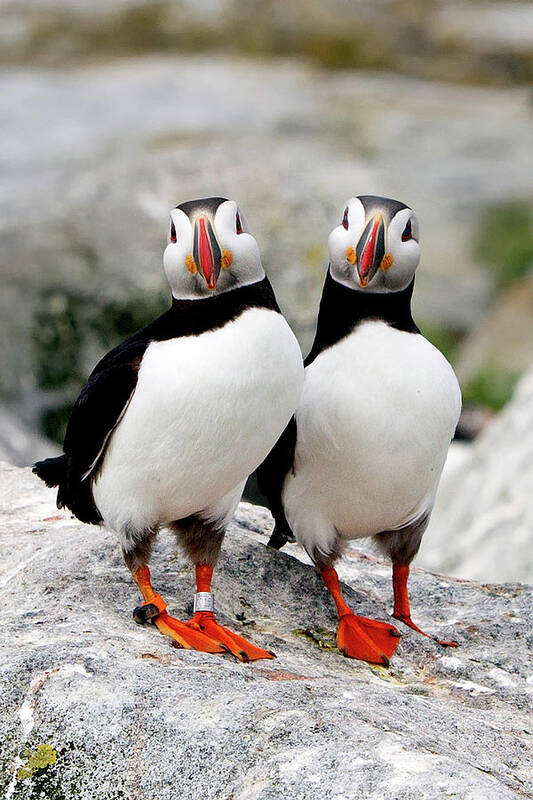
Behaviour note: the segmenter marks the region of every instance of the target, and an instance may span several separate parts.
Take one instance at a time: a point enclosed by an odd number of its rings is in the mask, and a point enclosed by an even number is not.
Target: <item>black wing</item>
[[[95,368],[74,407],[67,428],[64,444],[64,455],[54,459],[47,459],[34,465],[34,472],[49,486],[58,486],[58,507],[67,506],[82,522],[101,523],[101,517],[94,503],[89,476],[99,462],[111,433],[120,420],[136,387],[138,368],[147,347],[151,341],[162,341],[183,336],[196,335],[222,326],[249,307],[261,307],[279,311],[272,288],[267,278],[260,281],[211,298],[192,300],[174,300],[171,309],[136,333],[105,356]]]
[[[110,352],[103,358],[92,372],[86,385],[80,394],[73,408],[68,424],[63,447],[65,455],[36,463],[32,470],[50,486],[58,486],[57,507],[68,507],[81,521],[98,524],[102,518],[94,503],[89,476],[99,462],[110,436],[126,409],[137,384],[138,368],[148,344],[146,339],[131,338]]]
[[[284,512],[282,500],[282,490],[286,475],[294,468],[294,459],[297,435],[297,429],[294,415],[269,454],[257,470],[257,479],[259,491],[266,497],[269,507],[275,521],[275,527],[268,543],[272,547],[279,549],[288,541],[295,541]]]

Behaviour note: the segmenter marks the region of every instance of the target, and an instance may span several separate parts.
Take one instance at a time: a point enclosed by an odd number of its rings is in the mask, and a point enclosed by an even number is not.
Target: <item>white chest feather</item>
[[[313,537],[320,526],[336,530],[345,538],[357,538],[400,527],[430,508],[447,452],[460,412],[460,390],[452,369],[440,352],[421,336],[396,330],[381,322],[373,321],[360,325],[352,334],[319,355],[306,370],[302,398],[296,415],[298,438],[295,460],[295,476],[289,475],[284,487],[284,503],[288,518],[297,537],[305,543],[306,537]]]
[[[100,474],[93,488],[96,503],[108,525],[118,531],[127,523],[141,527],[179,519],[212,506],[246,478],[262,461],[286,425],[298,403],[303,377],[300,349],[284,317],[274,311],[253,308],[221,328],[199,335],[150,344],[141,363],[136,389],[124,416],[110,439]]]

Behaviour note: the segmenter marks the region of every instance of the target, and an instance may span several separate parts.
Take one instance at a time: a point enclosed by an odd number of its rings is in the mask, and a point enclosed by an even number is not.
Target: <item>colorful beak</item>
[[[382,214],[378,213],[369,221],[364,230],[356,247],[356,260],[360,287],[365,288],[372,279],[380,265],[382,260],[385,255],[385,239],[386,233],[385,222]]]
[[[204,278],[209,289],[214,290],[221,269],[222,253],[210,220],[204,216],[199,216],[194,223],[194,233],[193,256],[195,262],[198,266]]]

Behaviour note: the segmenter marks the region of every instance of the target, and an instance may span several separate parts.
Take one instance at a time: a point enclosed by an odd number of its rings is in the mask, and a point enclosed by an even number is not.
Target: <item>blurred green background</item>
[[[420,218],[423,256],[417,279],[415,317],[425,333],[450,358],[460,378],[466,402],[489,412],[500,409],[510,396],[518,376],[533,362],[533,4],[523,2],[454,2],[446,0],[267,0],[237,3],[233,0],[164,1],[116,0],[17,0],[0,6],[0,225],[2,288],[0,302],[0,455],[23,465],[51,450],[43,436],[60,443],[68,411],[93,364],[106,350],[166,308],[170,298],[161,268],[169,208],[184,200],[214,194],[238,199],[262,249],[265,267],[305,352],[310,345],[327,259],[327,237],[350,195],[383,193],[411,204]]]

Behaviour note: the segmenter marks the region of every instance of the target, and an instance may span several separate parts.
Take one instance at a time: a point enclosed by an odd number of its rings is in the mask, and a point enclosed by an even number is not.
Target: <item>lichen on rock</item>
[[[57,758],[57,754],[54,748],[48,744],[40,744],[34,752],[26,750],[24,754],[25,761],[22,766],[17,769],[16,776],[16,780],[23,780],[31,777],[37,772],[45,770],[49,766],[55,763]]]

